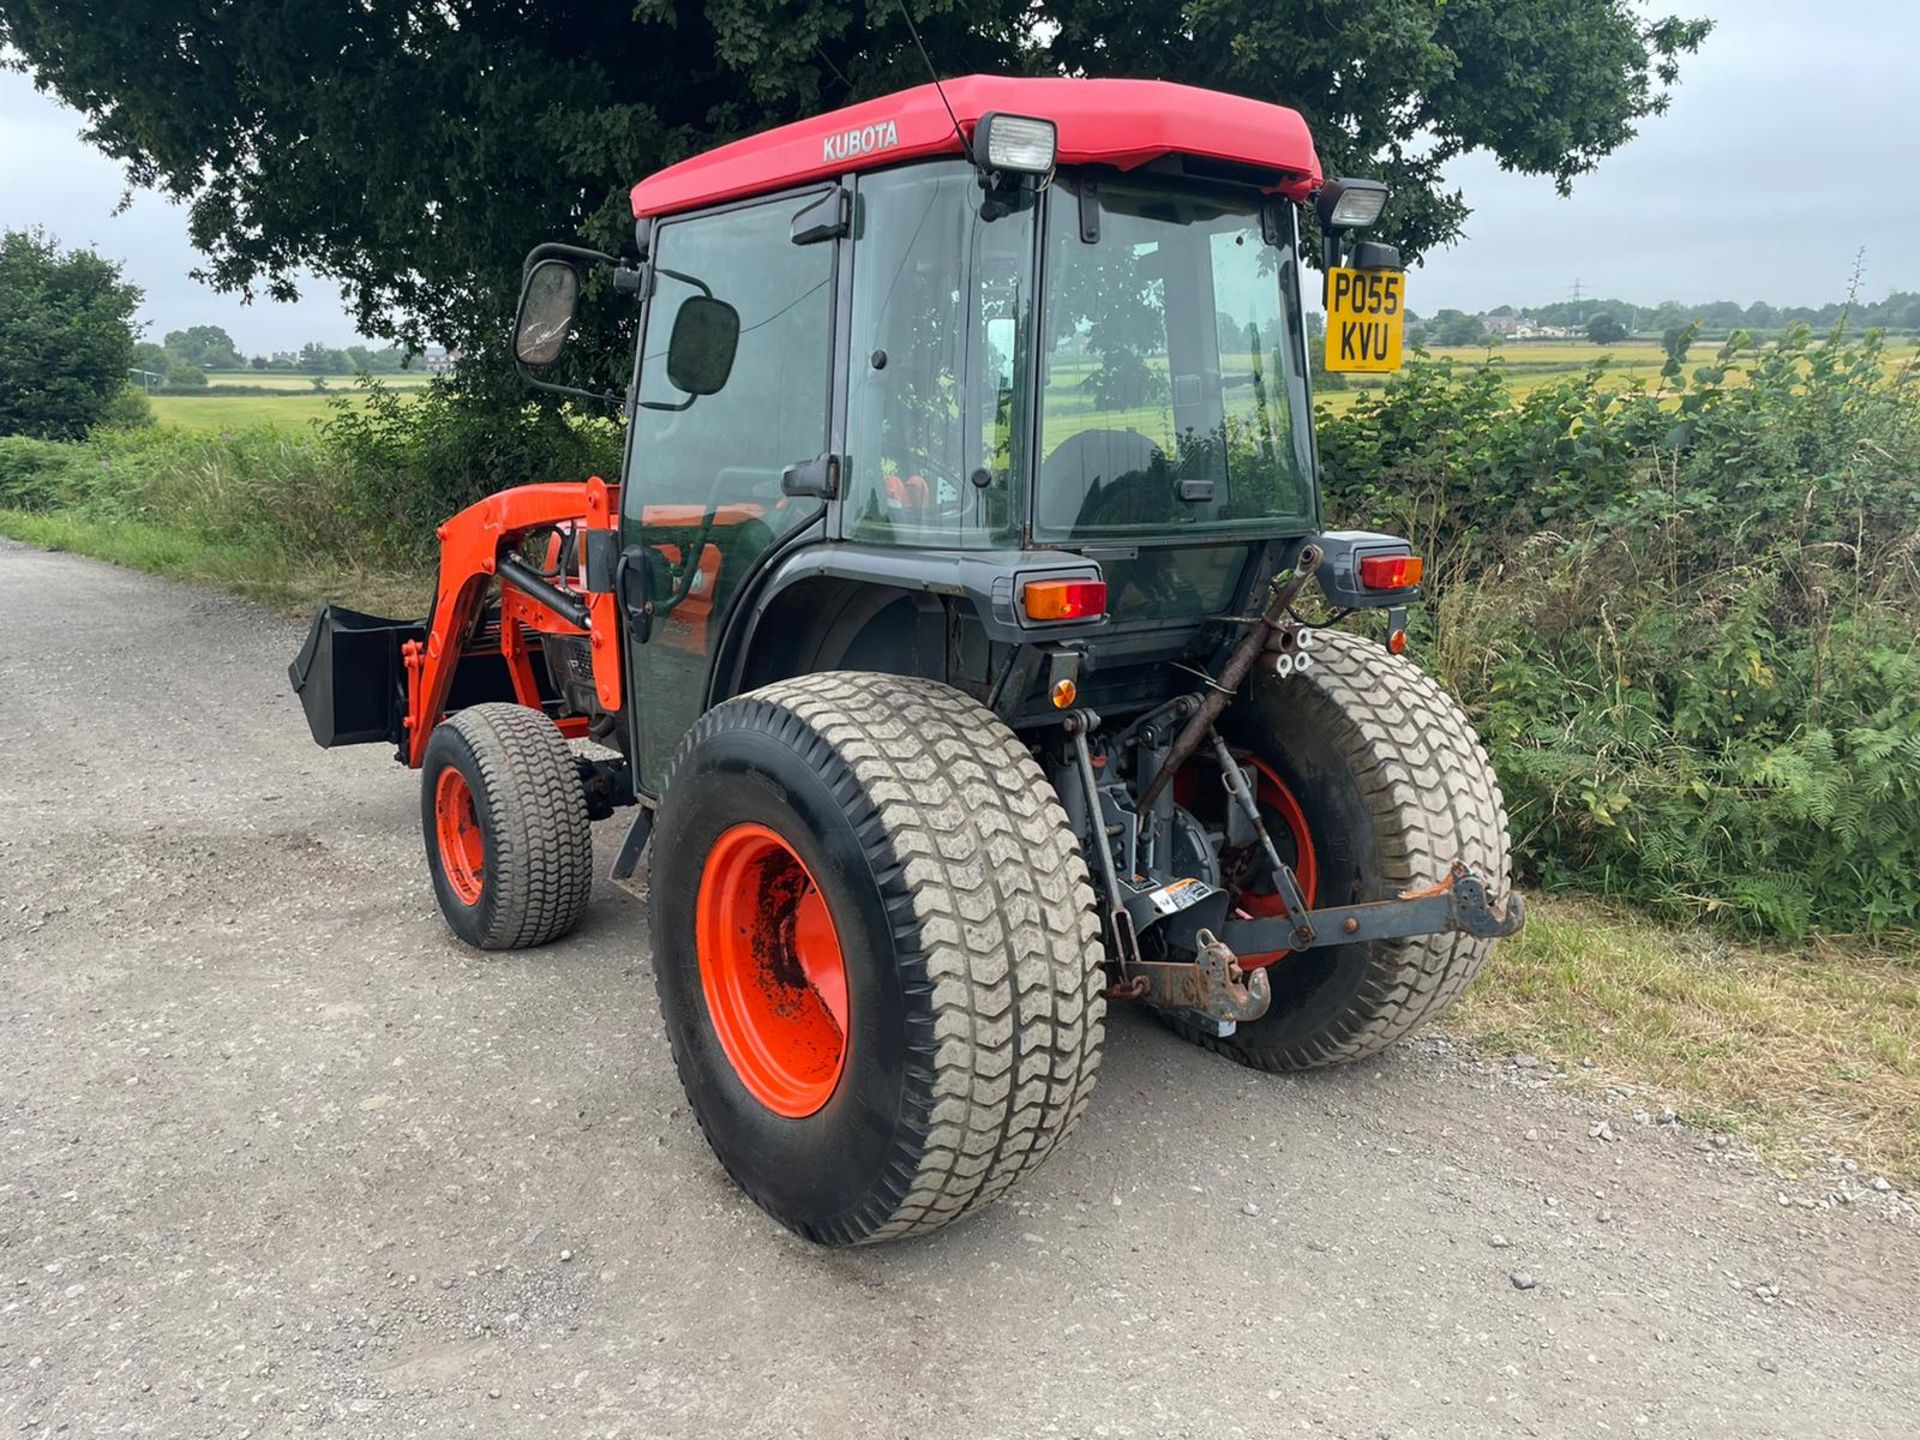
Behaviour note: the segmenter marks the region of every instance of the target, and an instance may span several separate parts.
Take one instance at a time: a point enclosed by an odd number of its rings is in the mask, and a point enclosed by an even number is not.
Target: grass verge
[[[68,511],[34,512],[0,508],[0,534],[46,550],[82,554],[131,569],[230,591],[292,616],[310,611],[329,599],[369,613],[403,616],[424,615],[431,591],[432,576],[343,566],[337,563],[301,565],[271,546],[213,541],[181,528],[132,519],[104,519]]]
[[[1788,1171],[1838,1154],[1856,1159],[1865,1170],[1920,1185],[1920,946],[1911,937],[1873,949],[1817,943],[1795,948],[1742,945],[1707,929],[1676,930],[1594,902],[1550,896],[1533,905],[1523,934],[1496,947],[1489,966],[1443,1028],[1491,1056],[1525,1053],[1568,1066],[1571,1083],[1599,1086],[1611,1080],[1658,1088],[1686,1121],[1744,1135],[1771,1164]]]

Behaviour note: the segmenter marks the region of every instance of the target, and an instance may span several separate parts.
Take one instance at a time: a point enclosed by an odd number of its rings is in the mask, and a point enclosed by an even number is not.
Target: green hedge
[[[433,558],[434,528],[445,516],[504,487],[529,481],[618,473],[621,434],[611,420],[543,410],[517,395],[500,404],[440,384],[399,394],[371,381],[363,404],[343,395],[331,421],[291,433],[268,427],[225,434],[190,433],[164,427],[97,430],[84,442],[62,443],[0,437],[0,509],[69,512],[100,523],[126,520],[177,526],[208,542],[272,551],[296,562],[337,561],[360,567],[419,568]]]
[[[1417,623],[1430,662],[1468,706],[1487,737],[1509,801],[1518,852],[1533,882],[1632,898],[1673,915],[1722,917],[1747,930],[1785,936],[1920,928],[1920,656],[1912,631],[1920,584],[1920,376],[1886,362],[1877,337],[1816,344],[1803,329],[1761,349],[1736,335],[1711,363],[1688,372],[1670,364],[1660,391],[1610,389],[1602,366],[1512,402],[1488,369],[1424,361],[1341,417],[1321,417],[1329,518],[1408,533],[1429,556],[1434,601]]]
[[[424,389],[394,390],[370,378],[362,383],[364,405],[342,396],[334,402],[334,417],[322,424],[322,445],[352,483],[352,496],[344,518],[352,529],[386,553],[431,555],[435,527],[450,514],[504,487],[535,481],[578,479],[591,475],[618,477],[624,433],[606,410],[587,413],[530,403],[516,380],[498,389],[465,390],[450,379],[440,379]]]

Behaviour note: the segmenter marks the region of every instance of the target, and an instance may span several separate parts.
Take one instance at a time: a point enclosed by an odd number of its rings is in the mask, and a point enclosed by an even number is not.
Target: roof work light
[[[972,144],[974,162],[984,170],[1038,176],[1048,176],[1054,168],[1057,145],[1056,126],[1051,120],[988,111],[977,123]]]
[[[1329,230],[1365,229],[1377,222],[1391,193],[1388,185],[1376,180],[1341,178],[1326,181],[1320,189],[1317,202],[1317,214],[1323,228]]]

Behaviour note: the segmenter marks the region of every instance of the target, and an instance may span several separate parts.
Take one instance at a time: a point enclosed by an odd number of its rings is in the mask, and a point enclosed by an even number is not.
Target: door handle
[[[813,459],[786,466],[781,473],[781,491],[786,497],[806,497],[833,499],[838,495],[841,470],[840,456],[830,453],[825,453]]]
[[[615,591],[635,643],[644,644],[649,638],[655,605],[643,593],[637,601],[631,593],[629,582],[636,554],[644,554],[631,549],[624,549],[616,562],[614,580]],[[640,572],[644,583],[645,567],[642,562]]]

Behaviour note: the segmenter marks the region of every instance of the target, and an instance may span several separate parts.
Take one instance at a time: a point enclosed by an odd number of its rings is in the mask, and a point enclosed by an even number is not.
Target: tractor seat
[[[1039,518],[1045,530],[1060,531],[1074,527],[1088,510],[1097,507],[1098,497],[1117,483],[1149,472],[1165,462],[1164,452],[1152,441],[1133,429],[1084,430],[1062,442],[1044,459],[1040,473]]]

